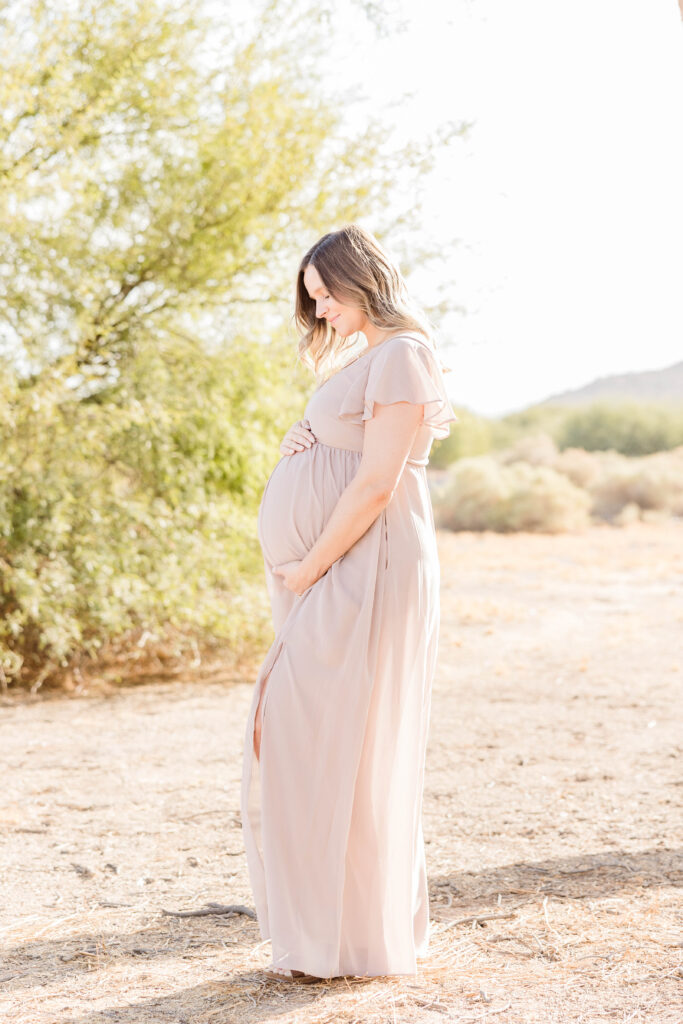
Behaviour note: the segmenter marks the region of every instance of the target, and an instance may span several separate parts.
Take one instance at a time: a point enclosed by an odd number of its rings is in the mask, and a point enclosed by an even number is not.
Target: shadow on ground
[[[517,862],[479,872],[456,873],[431,879],[432,920],[446,922],[462,915],[464,907],[480,913],[525,895],[530,902],[550,896],[572,900],[595,899],[645,888],[675,886],[683,876],[683,849],[658,848],[634,852],[614,851],[533,862]],[[217,957],[224,955],[223,939],[229,934],[235,953],[251,949],[261,942],[257,924],[247,919],[196,918],[185,920],[161,918],[157,925],[124,934],[114,930],[25,943],[6,951],[3,991],[26,991],[82,975],[84,986],[93,969],[114,963],[135,964],[203,955],[215,947]],[[362,985],[375,979],[341,979],[307,987],[267,981],[259,967],[246,971],[242,968],[232,972],[227,965],[225,979],[178,990],[172,994],[70,1017],[63,1017],[64,1024],[136,1024],[147,1020],[190,1024],[206,1013],[210,1002],[212,1018],[230,1020],[230,1009],[240,1004],[240,1021],[259,1022],[312,1004],[332,988]],[[448,909],[440,902],[446,889],[452,897]]]
[[[431,878],[432,897],[446,887],[457,900],[452,907],[488,905],[500,895],[503,900],[523,895],[543,897],[551,896],[573,900],[584,899],[597,899],[645,888],[675,886],[683,880],[683,850],[663,847],[629,853],[618,851],[551,859],[537,862],[518,862],[481,872],[458,872]],[[441,908],[435,909],[436,919],[441,921]]]

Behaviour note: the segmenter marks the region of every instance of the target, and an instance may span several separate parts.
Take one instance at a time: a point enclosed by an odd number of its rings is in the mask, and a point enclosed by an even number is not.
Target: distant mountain
[[[625,399],[652,402],[662,401],[683,403],[683,361],[662,369],[622,374],[602,377],[580,388],[553,395],[541,402],[535,403],[536,406],[555,405],[578,405],[600,400],[614,400]]]

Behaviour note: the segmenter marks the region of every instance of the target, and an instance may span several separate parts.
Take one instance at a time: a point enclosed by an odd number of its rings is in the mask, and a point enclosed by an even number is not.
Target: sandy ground
[[[58,1021],[73,1024],[218,1024],[222,1022],[534,1022],[681,1022],[681,913],[680,716],[683,673],[683,522],[595,528],[580,535],[440,534],[442,605],[440,660],[434,691],[424,810],[432,915],[432,946],[416,977],[338,980],[313,987],[265,981],[260,969],[269,962],[269,943],[261,943],[255,921],[245,916],[166,917],[161,910],[199,909],[209,902],[252,905],[238,816],[242,739],[253,683],[213,670],[200,684],[167,683],[120,690],[112,696],[9,696],[0,711],[3,769],[0,802],[1,914],[0,1019],[17,1024]]]

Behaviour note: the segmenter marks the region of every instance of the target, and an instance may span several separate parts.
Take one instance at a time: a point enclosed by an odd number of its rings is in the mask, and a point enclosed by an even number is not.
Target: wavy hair
[[[345,355],[364,351],[367,346],[359,344],[358,331],[351,340],[344,338],[324,319],[316,317],[316,302],[309,297],[302,276],[309,265],[314,265],[329,294],[342,304],[360,308],[374,326],[382,330],[411,331],[421,333],[436,352],[432,325],[425,313],[410,297],[404,280],[396,263],[371,233],[359,225],[353,223],[322,236],[306,253],[302,259],[298,271],[294,320],[301,333],[298,348],[299,359],[314,370],[317,378],[326,378],[347,362]],[[441,363],[442,370],[448,372],[450,368]]]

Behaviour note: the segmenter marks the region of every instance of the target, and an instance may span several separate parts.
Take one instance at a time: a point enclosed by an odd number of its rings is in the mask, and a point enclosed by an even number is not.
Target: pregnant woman
[[[371,233],[354,224],[323,236],[304,256],[297,277],[296,322],[302,330],[299,353],[321,382],[306,405],[304,418],[288,432],[281,446],[282,455],[265,486],[257,519],[276,636],[258,675],[246,728],[241,799],[243,834],[261,937],[272,942],[271,978],[308,982],[330,977],[416,974],[416,958],[426,954],[429,934],[428,894],[421,815],[425,754],[439,630],[439,564],[426,468],[433,439],[447,437],[454,416],[425,316],[410,302],[399,270]],[[349,361],[361,333],[368,344]]]

